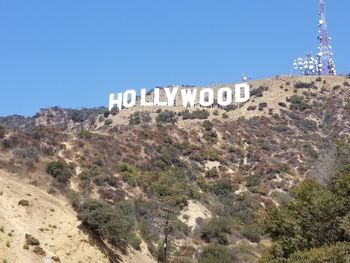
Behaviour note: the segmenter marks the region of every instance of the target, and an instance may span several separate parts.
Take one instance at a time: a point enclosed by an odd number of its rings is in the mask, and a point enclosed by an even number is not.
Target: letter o
[[[209,88],[205,88],[200,90],[200,95],[199,102],[201,106],[206,107],[212,106],[214,102],[214,94],[213,89]],[[207,101],[206,99],[207,97]]]
[[[232,104],[232,89],[227,87],[223,87],[218,90],[218,95],[217,100],[219,105],[222,106],[227,106],[231,104]],[[227,94],[226,99],[224,97],[224,93],[226,93]]]
[[[134,90],[128,90],[124,92],[123,97],[123,105],[125,108],[129,108],[135,106],[136,102],[136,91]]]

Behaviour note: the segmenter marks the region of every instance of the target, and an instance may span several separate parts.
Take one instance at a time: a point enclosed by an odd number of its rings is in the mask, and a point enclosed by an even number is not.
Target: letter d
[[[238,103],[245,102],[249,100],[250,98],[250,86],[246,83],[242,83],[240,84],[236,84],[235,87],[235,102]]]

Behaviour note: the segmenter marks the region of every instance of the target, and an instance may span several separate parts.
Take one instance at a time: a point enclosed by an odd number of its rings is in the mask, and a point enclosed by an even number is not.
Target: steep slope
[[[45,256],[39,252],[32,252],[36,247],[40,246],[48,257],[57,257],[63,262],[109,262],[106,256],[101,252],[88,235],[79,229],[80,222],[76,219],[76,214],[70,206],[68,202],[63,199],[49,194],[27,182],[25,178],[21,179],[12,174],[10,174],[0,171],[0,226],[2,230],[0,233],[0,259],[9,262],[43,262]],[[25,249],[26,239],[26,234],[35,238],[41,243],[37,246],[29,246]],[[28,201],[28,205],[19,205],[21,201]]]

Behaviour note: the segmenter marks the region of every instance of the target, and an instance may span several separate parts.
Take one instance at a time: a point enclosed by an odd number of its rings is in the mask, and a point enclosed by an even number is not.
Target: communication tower
[[[306,53],[306,55],[295,60],[294,59],[293,66],[294,70],[298,71],[301,75],[305,76],[312,75],[336,75],[336,70],[334,62],[333,57],[332,47],[330,43],[331,39],[330,35],[328,31],[325,13],[325,0],[320,0],[320,7],[318,29],[318,36],[317,38],[319,43],[318,48],[317,54],[315,57],[310,53]]]
[[[333,55],[332,48],[330,42],[331,38],[327,29],[327,23],[325,13],[325,0],[320,0],[319,26],[318,24],[319,31],[318,40],[319,42],[317,58],[318,64],[318,75],[336,75],[336,71],[335,66],[333,59]]]

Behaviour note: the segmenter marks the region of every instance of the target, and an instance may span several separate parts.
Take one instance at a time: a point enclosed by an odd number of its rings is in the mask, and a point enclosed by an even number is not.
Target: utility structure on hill
[[[318,29],[318,49],[316,57],[313,57],[311,53],[307,53],[304,57],[301,57],[295,60],[293,64],[294,70],[297,70],[300,74],[304,76],[313,75],[336,75],[336,70],[333,58],[333,54],[331,44],[330,45],[331,38],[327,28],[327,23],[325,13],[325,0],[320,0],[320,7]]]
[[[332,48],[330,42],[331,38],[327,29],[327,23],[325,13],[325,0],[320,0],[320,6],[319,23],[318,28],[319,26],[319,33],[318,38],[319,42],[317,58],[318,66],[318,75],[336,75],[336,70],[333,58]]]

